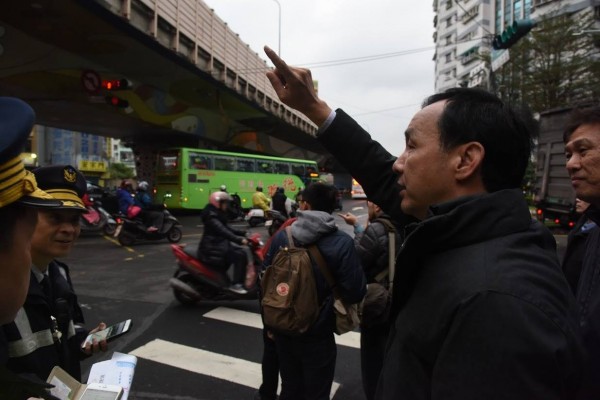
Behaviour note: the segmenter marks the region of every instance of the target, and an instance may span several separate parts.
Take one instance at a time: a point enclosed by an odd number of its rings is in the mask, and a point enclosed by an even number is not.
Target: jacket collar
[[[463,197],[431,207],[429,217],[411,228],[426,236],[427,244],[431,250],[441,250],[468,245],[517,232],[527,230],[532,222],[527,204],[520,189],[507,189],[495,192]]]

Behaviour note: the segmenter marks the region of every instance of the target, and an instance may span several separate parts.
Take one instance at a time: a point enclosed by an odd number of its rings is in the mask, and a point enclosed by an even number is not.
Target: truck
[[[575,212],[575,193],[572,187],[570,178],[566,169],[566,162],[563,138],[563,133],[571,108],[561,108],[540,112],[540,131],[537,145],[534,187],[534,204],[536,208],[536,217],[543,222],[549,220],[567,229],[572,228],[576,223],[578,216]]]

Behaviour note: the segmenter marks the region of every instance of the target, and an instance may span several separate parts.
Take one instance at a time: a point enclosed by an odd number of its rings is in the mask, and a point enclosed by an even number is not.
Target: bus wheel
[[[167,234],[167,237],[168,241],[172,243],[176,243],[180,241],[182,237],[182,231],[178,228],[176,227],[172,227]]]

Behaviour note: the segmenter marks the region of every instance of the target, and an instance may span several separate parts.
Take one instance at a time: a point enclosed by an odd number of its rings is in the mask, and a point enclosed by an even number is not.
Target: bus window
[[[275,163],[274,166],[275,171],[274,172],[278,174],[289,174],[290,172],[289,164],[285,163]]]
[[[292,174],[296,175],[303,178],[304,176],[305,178],[305,169],[303,165],[299,164],[291,164],[292,172]]]
[[[212,160],[209,156],[201,154],[195,153],[189,153],[189,168],[192,169],[208,170],[212,169]]]
[[[242,172],[255,172],[255,164],[254,160],[247,159],[243,158],[239,158],[238,160],[237,158],[237,169],[235,170]]]
[[[235,170],[234,165],[234,159],[230,157],[216,157],[214,158],[215,166],[215,170],[228,171],[233,171]]]
[[[257,166],[258,172],[265,173],[272,173],[273,171],[273,165],[270,161],[262,160],[258,160],[257,162]]]
[[[170,172],[178,170],[179,158],[179,152],[167,152],[159,154],[157,167],[159,172]]]

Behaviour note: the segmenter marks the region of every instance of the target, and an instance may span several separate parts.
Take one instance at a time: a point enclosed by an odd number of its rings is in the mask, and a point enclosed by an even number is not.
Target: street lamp
[[[278,54],[280,58],[282,56],[281,51],[281,6],[278,0],[272,0],[275,1],[277,3],[278,9]]]

